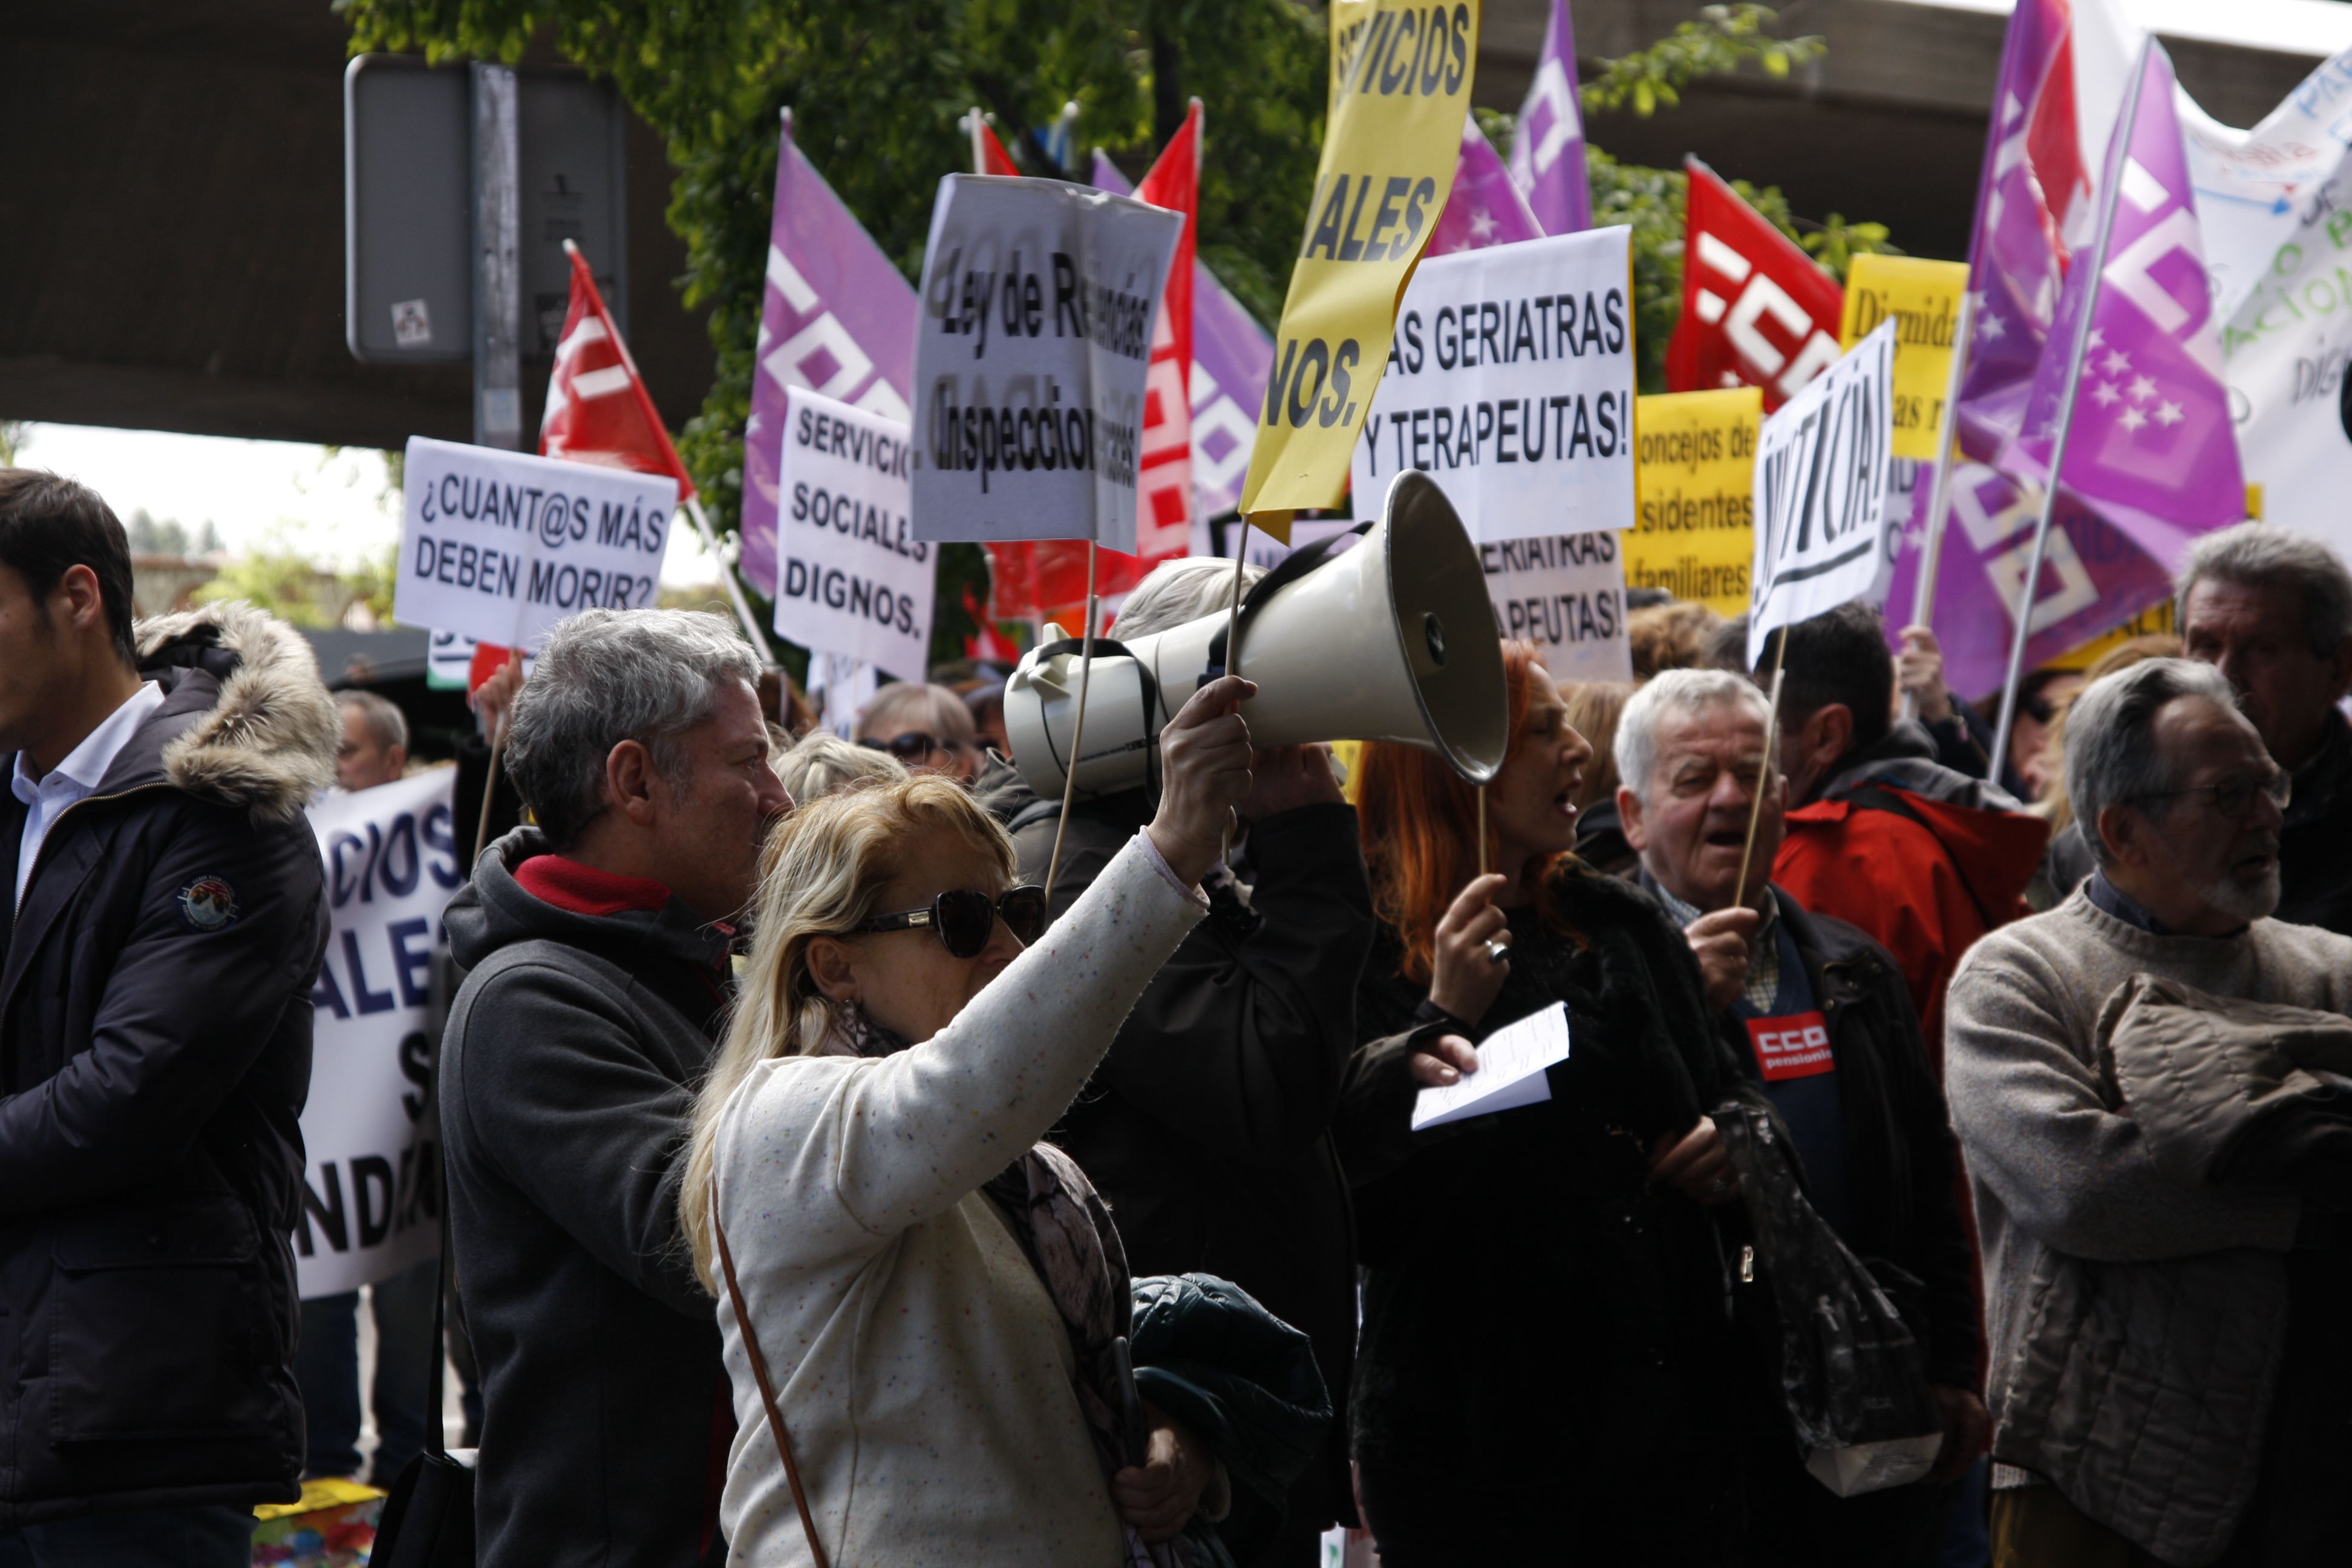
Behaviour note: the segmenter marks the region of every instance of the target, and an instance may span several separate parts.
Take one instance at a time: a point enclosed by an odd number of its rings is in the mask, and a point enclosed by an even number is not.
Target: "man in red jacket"
[[[1877,611],[1852,602],[1787,629],[1778,758],[1797,805],[1787,816],[1787,836],[1774,862],[1773,879],[1807,908],[1859,927],[1893,954],[1913,1001],[1938,1082],[1942,1077],[1944,994],[1950,977],[1966,950],[1985,932],[2027,912],[2021,898],[2043,853],[2049,828],[1999,789],[1935,763],[1933,742],[1916,723],[1893,717],[1895,665]]]

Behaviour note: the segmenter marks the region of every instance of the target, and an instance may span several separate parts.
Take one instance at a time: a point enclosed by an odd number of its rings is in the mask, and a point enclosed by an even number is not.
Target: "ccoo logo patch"
[[[203,876],[192,881],[177,892],[177,900],[182,918],[190,931],[202,934],[221,931],[234,924],[241,913],[236,892],[230,883],[216,876]]]

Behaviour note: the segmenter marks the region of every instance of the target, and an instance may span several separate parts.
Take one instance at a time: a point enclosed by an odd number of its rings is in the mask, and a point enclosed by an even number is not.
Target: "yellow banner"
[[[1636,399],[1636,526],[1623,536],[1625,582],[1629,588],[1664,588],[1678,598],[1701,602],[1729,618],[1748,610],[1753,554],[1753,493],[1756,448],[1761,419],[1760,390],[1747,388],[1643,396]]]
[[[1291,512],[1337,505],[1348,484],[1352,453],[1389,355],[1398,300],[1450,195],[1471,93],[1480,14],[1478,0],[1416,4],[1412,0],[1334,0],[1329,8],[1332,45],[1328,120],[1313,202],[1276,336],[1275,355],[1239,509],[1258,527],[1287,542]]]
[[[1851,260],[1845,288],[1840,347],[1849,350],[1885,320],[1896,320],[1897,343],[1893,370],[1893,457],[1934,461],[1948,384],[1955,332],[1969,275],[1967,264],[1880,255],[1862,255]]]

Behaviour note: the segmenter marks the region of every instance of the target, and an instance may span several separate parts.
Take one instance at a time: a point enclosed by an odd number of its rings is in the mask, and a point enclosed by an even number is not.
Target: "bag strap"
[[[768,1367],[745,1306],[724,1230],[719,1219],[718,1184],[714,1174],[711,1189],[711,1223],[730,1303],[752,1368],[767,1417],[816,1568],[830,1568],[829,1561],[817,1534]]]

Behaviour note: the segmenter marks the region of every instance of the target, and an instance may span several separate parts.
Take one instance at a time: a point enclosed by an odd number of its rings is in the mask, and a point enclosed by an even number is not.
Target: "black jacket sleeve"
[[[458,1001],[444,1051],[442,1109],[445,1122],[460,1121],[468,1156],[488,1166],[597,1259],[647,1295],[688,1317],[708,1320],[711,1303],[696,1279],[679,1229],[677,1203],[694,1097],[646,1058],[627,1018],[599,985],[554,963],[520,960],[502,966]]]
[[[119,941],[86,1045],[73,1041],[65,1067],[50,1079],[0,1099],[0,1213],[26,1213],[83,1201],[133,1185],[177,1164],[273,1038],[289,1007],[306,1008],[327,935],[322,874],[315,840],[306,822],[257,827],[242,811],[194,804],[183,812],[146,868],[135,913]],[[200,878],[216,878],[233,889],[237,915],[215,929],[201,930],[184,914],[179,893]],[[124,874],[101,863],[93,876]]]
[[[1248,845],[1256,873],[1249,907],[1258,919],[1244,923],[1232,909],[1200,922],[1154,978],[1118,1036],[1094,1082],[1215,1156],[1248,1164],[1285,1163],[1328,1132],[1354,1039],[1354,996],[1375,926],[1354,808],[1332,803],[1277,814],[1254,826]],[[1100,845],[1066,846],[1055,900],[1065,907],[1108,859]]]

